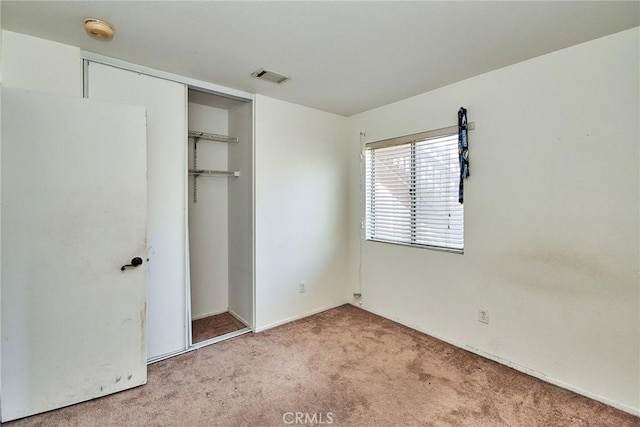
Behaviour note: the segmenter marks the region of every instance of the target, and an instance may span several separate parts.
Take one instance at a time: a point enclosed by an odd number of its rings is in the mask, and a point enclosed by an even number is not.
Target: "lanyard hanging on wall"
[[[458,145],[460,169],[459,194],[459,203],[463,205],[463,199],[464,187],[463,183],[465,178],[469,176],[468,144],[467,110],[463,107],[461,107],[458,112]]]

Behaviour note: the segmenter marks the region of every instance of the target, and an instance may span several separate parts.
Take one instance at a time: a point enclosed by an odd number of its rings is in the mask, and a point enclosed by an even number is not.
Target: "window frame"
[[[368,143],[363,145],[362,157],[363,161],[362,170],[363,193],[361,202],[363,207],[362,225],[363,237],[365,241],[440,251],[460,254],[464,254],[465,243],[464,222],[464,205],[461,205],[462,213],[462,227],[461,231],[462,243],[462,248],[416,243],[417,208],[419,203],[417,192],[416,144],[423,141],[439,138],[458,136],[458,125],[442,128]],[[410,157],[410,212],[411,218],[409,222],[410,228],[410,237],[408,241],[400,241],[384,240],[370,236],[369,226],[370,222],[370,213],[367,207],[367,201],[370,196],[366,188],[374,183],[366,183],[368,166],[367,161],[367,151],[374,153],[376,149],[399,146],[408,144],[411,152]],[[474,123],[469,123],[468,130],[474,129]],[[454,179],[459,181],[459,170]],[[459,144],[456,137],[456,152]],[[369,178],[375,180],[374,175]],[[456,204],[457,202],[457,189],[456,191]]]

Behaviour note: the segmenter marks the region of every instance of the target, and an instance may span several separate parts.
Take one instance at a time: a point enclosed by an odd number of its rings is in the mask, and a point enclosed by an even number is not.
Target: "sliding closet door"
[[[186,349],[186,265],[185,248],[186,232],[185,228],[186,172],[186,87],[182,84],[89,61],[87,77],[87,97],[97,99],[147,107],[148,145],[147,151],[148,173],[148,304],[147,308],[148,332],[147,357],[152,360]]]

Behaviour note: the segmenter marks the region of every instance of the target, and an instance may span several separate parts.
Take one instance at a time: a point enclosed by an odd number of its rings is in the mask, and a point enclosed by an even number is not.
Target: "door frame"
[[[252,274],[251,281],[252,307],[250,331],[255,333],[256,317],[256,255],[255,237],[256,233],[255,226],[256,222],[255,207],[255,100],[254,94],[159,70],[86,51],[81,51],[82,67],[83,97],[88,97],[88,63],[93,62],[143,74],[183,84],[188,88],[194,89],[203,92],[251,103],[252,113],[251,126],[252,144],[250,166],[252,175],[251,184],[251,201],[252,205],[251,218],[251,258]],[[185,349],[172,353],[149,359],[146,364],[150,364],[200,348],[202,345],[191,345],[191,317],[189,259],[189,233],[188,214],[185,217],[185,257],[186,265],[184,283],[185,301],[186,307],[185,312],[186,318]],[[185,189],[184,210],[188,213],[188,179],[185,183]],[[187,136],[185,133],[185,139],[184,150],[188,151]],[[185,115],[188,116],[188,102],[185,102]],[[185,97],[188,97],[188,91],[185,90]],[[209,344],[214,342],[205,342]]]

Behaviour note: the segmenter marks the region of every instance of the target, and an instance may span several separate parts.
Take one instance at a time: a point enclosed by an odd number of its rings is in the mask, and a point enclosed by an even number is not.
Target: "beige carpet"
[[[605,405],[543,382],[354,307],[346,305],[314,316],[257,334],[249,334],[151,365],[147,385],[111,396],[8,424],[12,426],[143,426],[250,426],[313,425],[364,426],[639,426],[639,419]]]
[[[223,313],[192,321],[192,342],[196,343],[242,329],[246,327],[245,325],[228,312]]]

